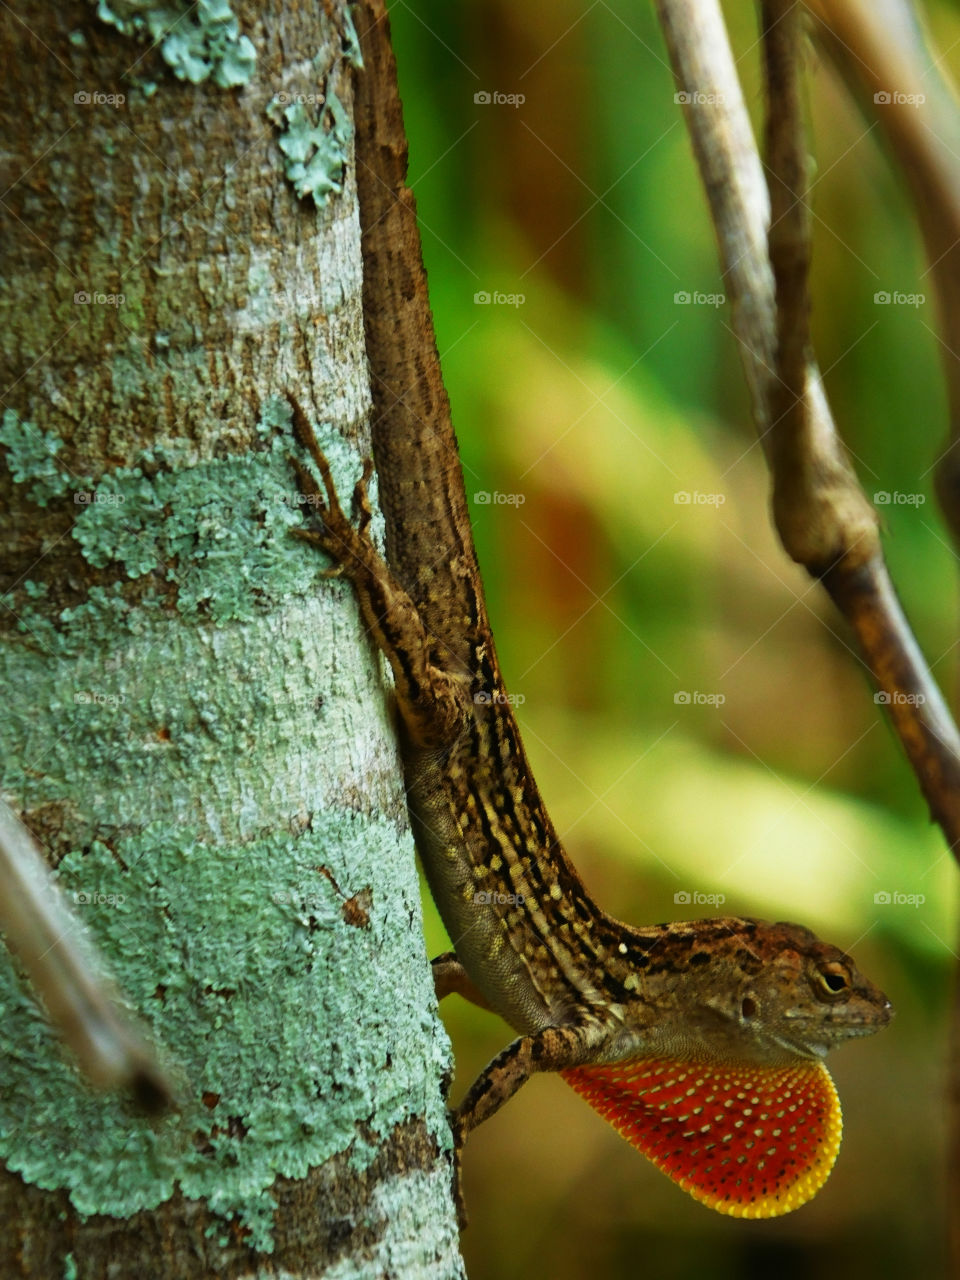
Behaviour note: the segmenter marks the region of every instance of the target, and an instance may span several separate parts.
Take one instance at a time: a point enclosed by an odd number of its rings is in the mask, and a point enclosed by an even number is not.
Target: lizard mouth
[[[771,1042],[788,1053],[791,1058],[802,1058],[808,1060],[822,1060],[833,1045],[822,1040],[819,1041],[811,1038],[794,1037],[775,1033],[771,1033],[769,1038]]]
[[[786,1017],[794,1021],[793,1034],[772,1034],[771,1038],[783,1048],[808,1058],[822,1058],[832,1049],[850,1039],[860,1038],[874,1034],[888,1024],[894,1014],[889,1000],[882,1009],[874,1011],[870,1019],[837,1019],[826,1022],[818,1021],[807,1030],[802,1023],[815,1021],[800,1012],[788,1012]]]

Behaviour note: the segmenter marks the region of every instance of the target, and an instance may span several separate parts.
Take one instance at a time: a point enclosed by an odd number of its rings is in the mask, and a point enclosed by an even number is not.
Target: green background
[[[463,1240],[470,1276],[481,1277],[895,1276],[942,1273],[945,1053],[956,941],[956,875],[839,618],[816,586],[786,558],[770,529],[767,486],[727,307],[676,303],[675,294],[721,291],[712,232],[652,6],[612,3],[395,3],[391,10],[431,294],[494,630],[532,764],[561,837],[601,905],[635,924],[718,913],[796,919],[847,950],[892,999],[898,1015],[889,1031],[840,1051],[831,1063],[845,1109],[845,1141],[830,1183],[813,1203],[783,1220],[735,1222],[702,1208],[669,1184],[556,1078],[535,1080],[468,1143],[464,1172],[472,1224]],[[814,338],[828,393],[866,492],[910,495],[880,507],[889,565],[921,644],[948,696],[956,689],[956,560],[932,493],[932,469],[947,433],[933,290],[903,182],[881,141],[810,44],[807,77],[814,162]],[[452,998],[443,1011],[458,1053],[455,1098],[510,1035],[504,1024]],[[730,4],[731,35],[754,124],[762,107],[753,11]],[[925,7],[946,70],[960,71],[960,17],[952,4]],[[876,305],[877,291],[925,294],[918,307]],[[525,95],[522,105],[474,102],[479,91]],[[725,895],[720,908],[676,901],[682,892]],[[427,943],[437,952],[448,944],[430,906]],[[923,895],[920,905],[875,902],[876,893]],[[523,295],[523,302],[477,303],[482,292]]]

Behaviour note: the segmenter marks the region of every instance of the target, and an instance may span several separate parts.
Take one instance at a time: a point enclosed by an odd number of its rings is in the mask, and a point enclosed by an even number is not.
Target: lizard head
[[[712,933],[709,964],[694,965],[695,951],[684,966],[677,956],[682,973],[676,992],[692,1003],[693,1023],[699,1030],[709,1057],[712,1043],[722,1058],[772,1065],[799,1059],[819,1059],[845,1040],[874,1033],[888,1024],[892,1015],[888,998],[860,972],[850,957],[800,925],[732,919],[702,922]]]
[[[625,960],[631,971],[624,985],[637,999],[624,1007],[624,1031],[606,1062],[565,1070],[562,1076],[637,1148],[694,1198],[721,1212],[742,1217],[770,1217],[793,1211],[816,1194],[830,1172],[839,1149],[842,1125],[839,1101],[822,1057],[843,1040],[876,1032],[891,1020],[887,997],[858,971],[851,958],[798,925],[730,918],[660,926],[634,932]]]
[[[830,1049],[849,1039],[874,1033],[889,1023],[892,1009],[885,995],[860,972],[850,957],[800,925],[738,918],[719,918],[658,926],[634,932],[624,962],[633,976],[627,980],[637,998],[625,1007],[624,1028],[612,1055],[619,1058],[634,1052],[664,1052],[680,1057],[769,1066],[822,1059]]]

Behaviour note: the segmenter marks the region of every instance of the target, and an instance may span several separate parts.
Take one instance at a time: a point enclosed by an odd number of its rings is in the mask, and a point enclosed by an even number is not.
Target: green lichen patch
[[[373,654],[355,647],[356,608],[346,584],[332,583],[246,623],[185,625],[177,613],[133,606],[112,590],[98,587],[62,628],[59,642],[0,646],[0,686],[6,691],[0,736],[5,788],[29,809],[54,799],[71,807],[73,836],[81,846],[118,828],[139,828],[151,821],[175,823],[190,814],[201,815],[223,841],[239,844],[302,813],[308,797],[342,796],[355,807],[401,816],[395,749]],[[352,728],[361,703],[366,730],[361,744]],[[45,780],[39,795],[37,777],[41,767]]]
[[[184,616],[222,622],[247,619],[293,594],[307,592],[315,579],[320,559],[289,536],[290,528],[302,524],[304,507],[288,459],[296,447],[290,435],[290,405],[273,396],[266,401],[256,430],[265,447],[242,454],[178,467],[173,453],[157,448],[145,452],[136,466],[118,468],[96,480],[69,478],[59,469],[55,458],[62,444],[54,434],[40,431],[7,410],[0,433],[14,480],[29,485],[28,494],[42,505],[73,490],[75,516],[71,533],[89,564],[99,569],[118,564],[127,580],[156,574],[175,586],[176,606]],[[19,611],[21,629],[54,641],[50,617],[28,608]],[[350,462],[342,446],[332,445],[332,463],[339,472]],[[61,621],[77,621],[79,609],[62,614]],[[350,482],[344,477],[343,488],[349,493]],[[110,606],[116,618],[116,600]]]
[[[14,592],[2,598],[4,605],[16,614],[18,631],[31,639],[34,652],[57,660],[75,657],[89,650],[89,646],[115,639],[121,634],[142,634],[152,614],[161,610],[161,601],[155,591],[147,589],[136,604],[126,598],[123,582],[115,582],[107,586],[91,586],[84,601],[76,606],[63,608],[58,615],[51,616],[48,607],[32,607],[31,600],[43,601],[50,595],[49,583],[24,582],[21,587],[22,598],[14,604]],[[0,670],[5,664],[0,657]]]
[[[187,825],[156,824],[141,833],[71,853],[59,864],[58,879],[95,936],[102,954],[122,972],[125,994],[150,1022],[184,1094],[183,1110],[159,1122],[142,1121],[124,1102],[88,1093],[57,1049],[48,1026],[7,960],[0,960],[0,1048],[5,1060],[5,1087],[0,1096],[0,1150],[9,1167],[40,1188],[65,1187],[79,1212],[127,1215],[155,1207],[179,1188],[188,1197],[202,1198],[223,1220],[238,1218],[256,1249],[270,1251],[274,1203],[268,1190],[278,1175],[296,1178],[348,1148],[357,1167],[367,1167],[381,1139],[411,1117],[422,1116],[440,1144],[446,1139],[444,1108],[434,1082],[448,1064],[449,1043],[432,1013],[429,974],[419,928],[419,905],[408,841],[399,845],[394,825],[333,810],[314,815],[311,829],[297,837],[274,833],[240,845],[215,846],[198,840]],[[383,974],[396,966],[419,976],[407,999],[387,1005],[378,997]],[[375,882],[364,924],[351,923],[343,904]],[[348,1117],[364,1116],[362,1134]]]
[[[158,570],[177,587],[177,609],[188,617],[208,617],[217,622],[246,618],[292,593],[306,591],[315,578],[318,562],[288,535],[291,528],[303,522],[287,458],[288,446],[278,439],[267,451],[206,462],[182,470],[160,472],[148,481],[138,468],[118,470],[101,480],[97,490],[105,499],[83,509],[72,530],[87,560],[97,568],[119,560],[130,579]]]
[[[158,489],[138,468],[122,468],[104,476],[89,497],[91,501],[81,507],[72,531],[89,563],[95,567],[103,567],[115,560],[122,563],[128,577],[136,578],[162,566],[161,540],[155,533],[164,526],[163,510]]]
[[[164,59],[178,78],[196,84],[212,79],[218,87],[227,88],[246,84],[251,78],[256,66],[256,52],[250,40],[239,33],[239,24],[227,0],[196,0],[195,4],[182,0],[169,0],[165,3],[152,3],[147,0],[99,0],[97,11],[99,18],[128,36],[158,44]]]
[[[256,427],[257,434],[263,439],[277,437],[289,440],[291,436],[292,410],[289,400],[276,396],[270,396],[264,401]]]
[[[267,109],[267,116],[282,129],[279,146],[285,157],[285,173],[300,198],[310,196],[318,207],[323,207],[331,194],[339,194],[342,190],[352,131],[350,119],[335,93],[329,91],[317,122],[313,122],[303,103],[295,102],[284,107],[279,98],[274,98]]]
[[[101,478],[86,505],[81,506],[71,532],[89,563],[99,569],[118,562],[129,579],[156,572],[176,585],[177,608],[187,617],[208,617],[218,622],[244,618],[293,592],[307,591],[318,566],[288,537],[290,528],[301,521],[285,450],[278,442],[266,453],[254,453],[203,463],[177,471],[162,471],[148,478],[139,467],[119,468]]]
[[[418,1116],[441,1147],[450,1141],[438,1081],[449,1066],[449,1045],[434,1012],[411,843],[396,820],[404,803],[377,660],[357,639],[356,606],[347,584],[316,581],[323,559],[287,533],[303,516],[290,464],[289,405],[277,398],[264,406],[257,452],[198,462],[174,449],[154,449],[92,484],[93,499],[77,510],[78,542],[91,562],[124,568],[123,579],[91,587],[81,603],[55,611],[41,583],[24,584],[17,605],[35,640],[0,646],[0,682],[6,698],[0,733],[5,789],[52,842],[62,885],[132,1005],[147,1023],[183,1099],[180,1112],[147,1123],[124,1100],[87,1091],[17,970],[0,948],[0,1053],[5,1065],[0,1101],[0,1157],[36,1187],[66,1189],[79,1213],[122,1216],[158,1205],[177,1192],[205,1201],[218,1216],[217,1236],[238,1224],[253,1248],[271,1250],[276,1177],[296,1178],[338,1154],[364,1170],[396,1126]],[[17,452],[18,482],[58,489],[57,448]],[[320,430],[337,484],[347,494],[357,471],[357,457],[340,438]],[[390,972],[412,976],[401,1001],[383,999]],[[148,567],[158,581],[135,594],[127,574]]]
[[[41,430],[33,424],[21,419],[13,409],[5,409],[0,425],[0,445],[5,446],[7,453],[6,462],[15,482],[29,484],[28,495],[40,506],[46,506],[51,499],[61,497],[74,487],[74,483],[57,464],[56,457],[64,442],[54,434]]]
[[[342,35],[342,46],[345,59],[356,69],[362,69],[364,65],[359,40],[353,19],[352,8],[348,7],[345,12],[344,19],[344,27]]]

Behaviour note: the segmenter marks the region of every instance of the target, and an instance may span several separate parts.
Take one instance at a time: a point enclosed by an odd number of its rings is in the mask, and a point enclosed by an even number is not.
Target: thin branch
[[[938,302],[941,358],[948,391],[951,423],[948,444],[936,468],[937,493],[955,541],[960,547],[960,113],[953,88],[943,79],[913,6],[903,0],[808,0],[808,7],[817,20],[816,34],[868,116],[876,121],[909,185]]]
[[[772,389],[775,452],[778,438],[800,441],[804,435],[805,395],[810,340],[808,279],[810,262],[810,222],[807,203],[808,188],[806,142],[802,108],[799,57],[801,11],[794,0],[762,0],[761,13],[765,36],[763,44],[768,111],[766,135],[767,179],[770,196],[770,224],[768,232],[768,249],[775,282],[776,322],[776,377]]]
[[[784,207],[787,229],[774,229],[774,251],[783,270],[780,291],[786,312],[778,319],[777,292],[767,244],[769,202],[718,0],[658,0],[658,9],[679,88],[686,91],[684,109],[718,239],[722,269],[753,402],[754,420],[773,472],[774,519],[786,551],[821,582],[852,627],[865,665],[869,668],[932,812],[956,856],[960,859],[960,736],[904,617],[882,558],[875,512],[859,486],[834,425],[816,364],[808,352],[804,328],[798,338],[787,334],[782,352],[777,339],[805,305],[797,284],[797,263],[787,264],[803,215]],[[792,102],[792,118],[771,125],[777,201],[803,185],[797,174],[799,98],[794,81],[796,53],[775,47],[767,57],[768,73],[788,76],[788,84],[767,80],[775,111]],[[798,34],[790,22],[777,34],[767,22],[773,42]],[[805,382],[799,395],[797,364],[805,356]],[[784,5],[769,4],[767,10],[783,19]]]
[[[0,798],[0,924],[10,950],[19,957],[59,1033],[73,1051],[91,1081],[102,1088],[129,1087],[144,1110],[157,1111],[169,1104],[172,1091],[154,1058],[118,1006],[106,982],[98,975],[93,950],[53,880],[30,834]]]
[[[684,112],[698,169],[703,182],[719,247],[720,267],[753,406],[757,430],[764,451],[770,450],[767,435],[769,384],[774,375],[776,332],[774,283],[767,250],[769,195],[719,5],[693,0],[656,0],[659,17],[671,58],[677,87],[684,95]]]

